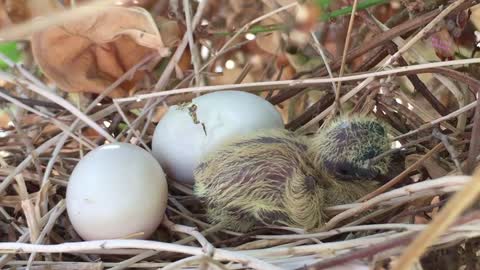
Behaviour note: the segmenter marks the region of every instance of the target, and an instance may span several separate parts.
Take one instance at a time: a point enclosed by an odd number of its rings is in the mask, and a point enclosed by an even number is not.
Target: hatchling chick
[[[325,173],[323,164],[315,166],[314,157],[309,149],[313,144],[314,139],[295,135],[287,130],[279,129],[259,131],[255,133],[237,137],[230,140],[205,157],[194,172],[195,179],[194,192],[205,204],[208,217],[212,223],[222,223],[225,227],[233,230],[245,232],[250,230],[257,226],[278,225],[303,228],[307,230],[317,228],[326,222],[325,208],[332,205],[352,202],[375,189],[378,185],[376,181],[362,179],[345,181],[340,181],[332,177],[333,173]]]

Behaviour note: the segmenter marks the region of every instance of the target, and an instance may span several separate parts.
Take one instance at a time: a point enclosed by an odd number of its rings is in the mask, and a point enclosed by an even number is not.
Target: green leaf
[[[331,1],[329,0],[315,0],[315,4],[318,6],[322,8],[322,10],[327,10],[330,5]]]
[[[123,122],[120,122],[118,126],[118,128],[119,128],[121,132],[123,132],[127,130],[129,128],[127,124]]]
[[[288,26],[284,25],[255,25],[251,27],[248,32],[253,34],[257,34],[261,33],[270,32],[281,30],[286,30]]]
[[[316,4],[320,6],[324,11],[318,19],[322,21],[327,21],[339,17],[346,16],[351,14],[353,8],[352,6],[348,6],[328,12],[324,12],[329,6],[332,0],[314,0]],[[248,32],[254,34],[278,31],[288,30],[290,28],[286,25],[278,24],[276,25],[267,25],[269,26],[255,25],[245,32]],[[385,4],[390,2],[392,0],[365,0],[358,3],[357,11],[363,10],[375,6]],[[235,34],[235,32],[225,32],[221,31],[219,32],[215,32],[214,35],[219,36],[227,36]]]
[[[341,8],[328,13],[324,13],[321,17],[322,20],[327,20],[338,17],[346,15],[351,14],[353,7],[351,6],[346,6],[348,7]],[[364,0],[366,1],[359,2],[357,7],[357,11],[369,8],[373,6],[384,4],[390,2],[390,0]],[[319,1],[323,1],[321,0],[316,0]]]
[[[0,52],[12,60],[12,61],[17,62],[21,59],[22,53],[17,47],[17,43],[15,42],[3,42],[5,43],[0,43]],[[4,62],[0,60],[0,69],[4,70],[8,68],[8,65]]]
[[[141,114],[141,110],[139,109],[134,109],[130,110],[130,112],[137,116],[140,116]]]
[[[162,58],[154,71],[157,74],[155,75],[161,76],[161,75],[165,69],[169,62],[171,58],[171,56],[166,57]]]

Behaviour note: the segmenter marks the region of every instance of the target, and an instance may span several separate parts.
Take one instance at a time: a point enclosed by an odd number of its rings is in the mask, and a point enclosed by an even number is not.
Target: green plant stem
[[[257,25],[253,26],[247,31],[245,33],[259,34],[260,33],[267,33],[277,31],[283,31],[288,29],[288,26],[284,24],[274,24],[272,25],[265,26],[261,25]],[[222,31],[220,32],[213,32],[214,35],[221,36],[227,36],[235,34],[234,32]]]
[[[17,62],[21,59],[22,55],[21,56],[22,52],[17,48],[17,43],[15,42],[4,42],[0,43],[0,52],[4,54],[12,60],[12,61]],[[2,61],[0,61],[0,69],[5,71],[8,67],[8,65]]]
[[[274,24],[272,25],[257,25],[253,26],[246,32],[254,34],[265,33],[277,31],[282,31],[286,30],[290,27],[285,24]],[[352,6],[349,6],[342,8],[329,12],[322,14],[319,18],[320,21],[327,21],[339,17],[351,14]],[[359,3],[358,2],[357,11],[362,10],[378,5],[384,4],[390,2],[390,0],[366,0]],[[211,34],[218,36],[227,36],[232,35],[236,32],[220,31],[218,32],[214,32]]]
[[[325,13],[321,16],[321,20],[324,21],[343,16],[351,14],[353,6],[348,6],[343,8],[339,9],[326,13]],[[384,4],[390,2],[390,0],[364,0],[366,1],[359,2],[357,7],[357,11],[369,8],[377,5]]]

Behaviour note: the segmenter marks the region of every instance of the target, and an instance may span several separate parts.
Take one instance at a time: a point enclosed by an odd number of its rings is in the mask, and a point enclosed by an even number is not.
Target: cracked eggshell
[[[182,182],[192,184],[194,183],[193,171],[203,155],[211,151],[226,139],[232,136],[246,134],[257,130],[271,128],[283,128],[284,126],[281,115],[273,105],[261,97],[250,93],[239,91],[220,91],[203,95],[193,99],[191,103],[178,106],[171,106],[156,127],[152,141],[152,152],[170,177]]]
[[[125,143],[117,143],[104,145],[93,150],[83,157],[73,170],[68,183],[66,195],[66,204],[68,216],[76,232],[85,240],[98,240],[130,237],[133,234],[144,233],[140,235],[134,235],[133,238],[143,239],[147,238],[156,230],[163,218],[167,203],[168,189],[165,175],[163,169],[151,154],[137,146]]]

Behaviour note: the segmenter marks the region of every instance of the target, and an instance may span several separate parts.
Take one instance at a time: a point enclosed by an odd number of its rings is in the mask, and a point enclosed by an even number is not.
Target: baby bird
[[[223,224],[226,228],[243,232],[248,231],[257,226],[272,225],[299,227],[309,230],[319,227],[326,222],[325,208],[332,205],[350,203],[375,189],[379,185],[369,178],[374,174],[366,172],[357,173],[357,167],[369,171],[365,166],[361,166],[363,160],[369,157],[369,150],[348,145],[362,143],[372,139],[360,137],[355,140],[342,141],[340,135],[329,141],[323,132],[311,138],[297,136],[287,130],[279,129],[271,129],[233,138],[205,157],[194,172],[195,180],[194,193],[206,203],[207,214],[211,222]],[[360,134],[370,137],[369,133],[362,133],[364,129],[371,130],[369,125],[354,125],[355,119],[346,133]],[[324,131],[335,133],[335,129],[341,128],[337,133],[342,134],[345,124],[335,123]],[[375,153],[384,149],[386,145],[373,145]],[[347,181],[335,179],[339,170]],[[348,171],[343,172],[343,164],[349,164]],[[316,153],[324,150],[332,156]],[[354,150],[358,153],[342,153]],[[358,174],[368,177],[356,178]],[[325,162],[324,158],[333,160]],[[388,142],[387,138],[381,141]],[[339,165],[342,169],[334,167]],[[377,132],[372,136],[378,136]]]

